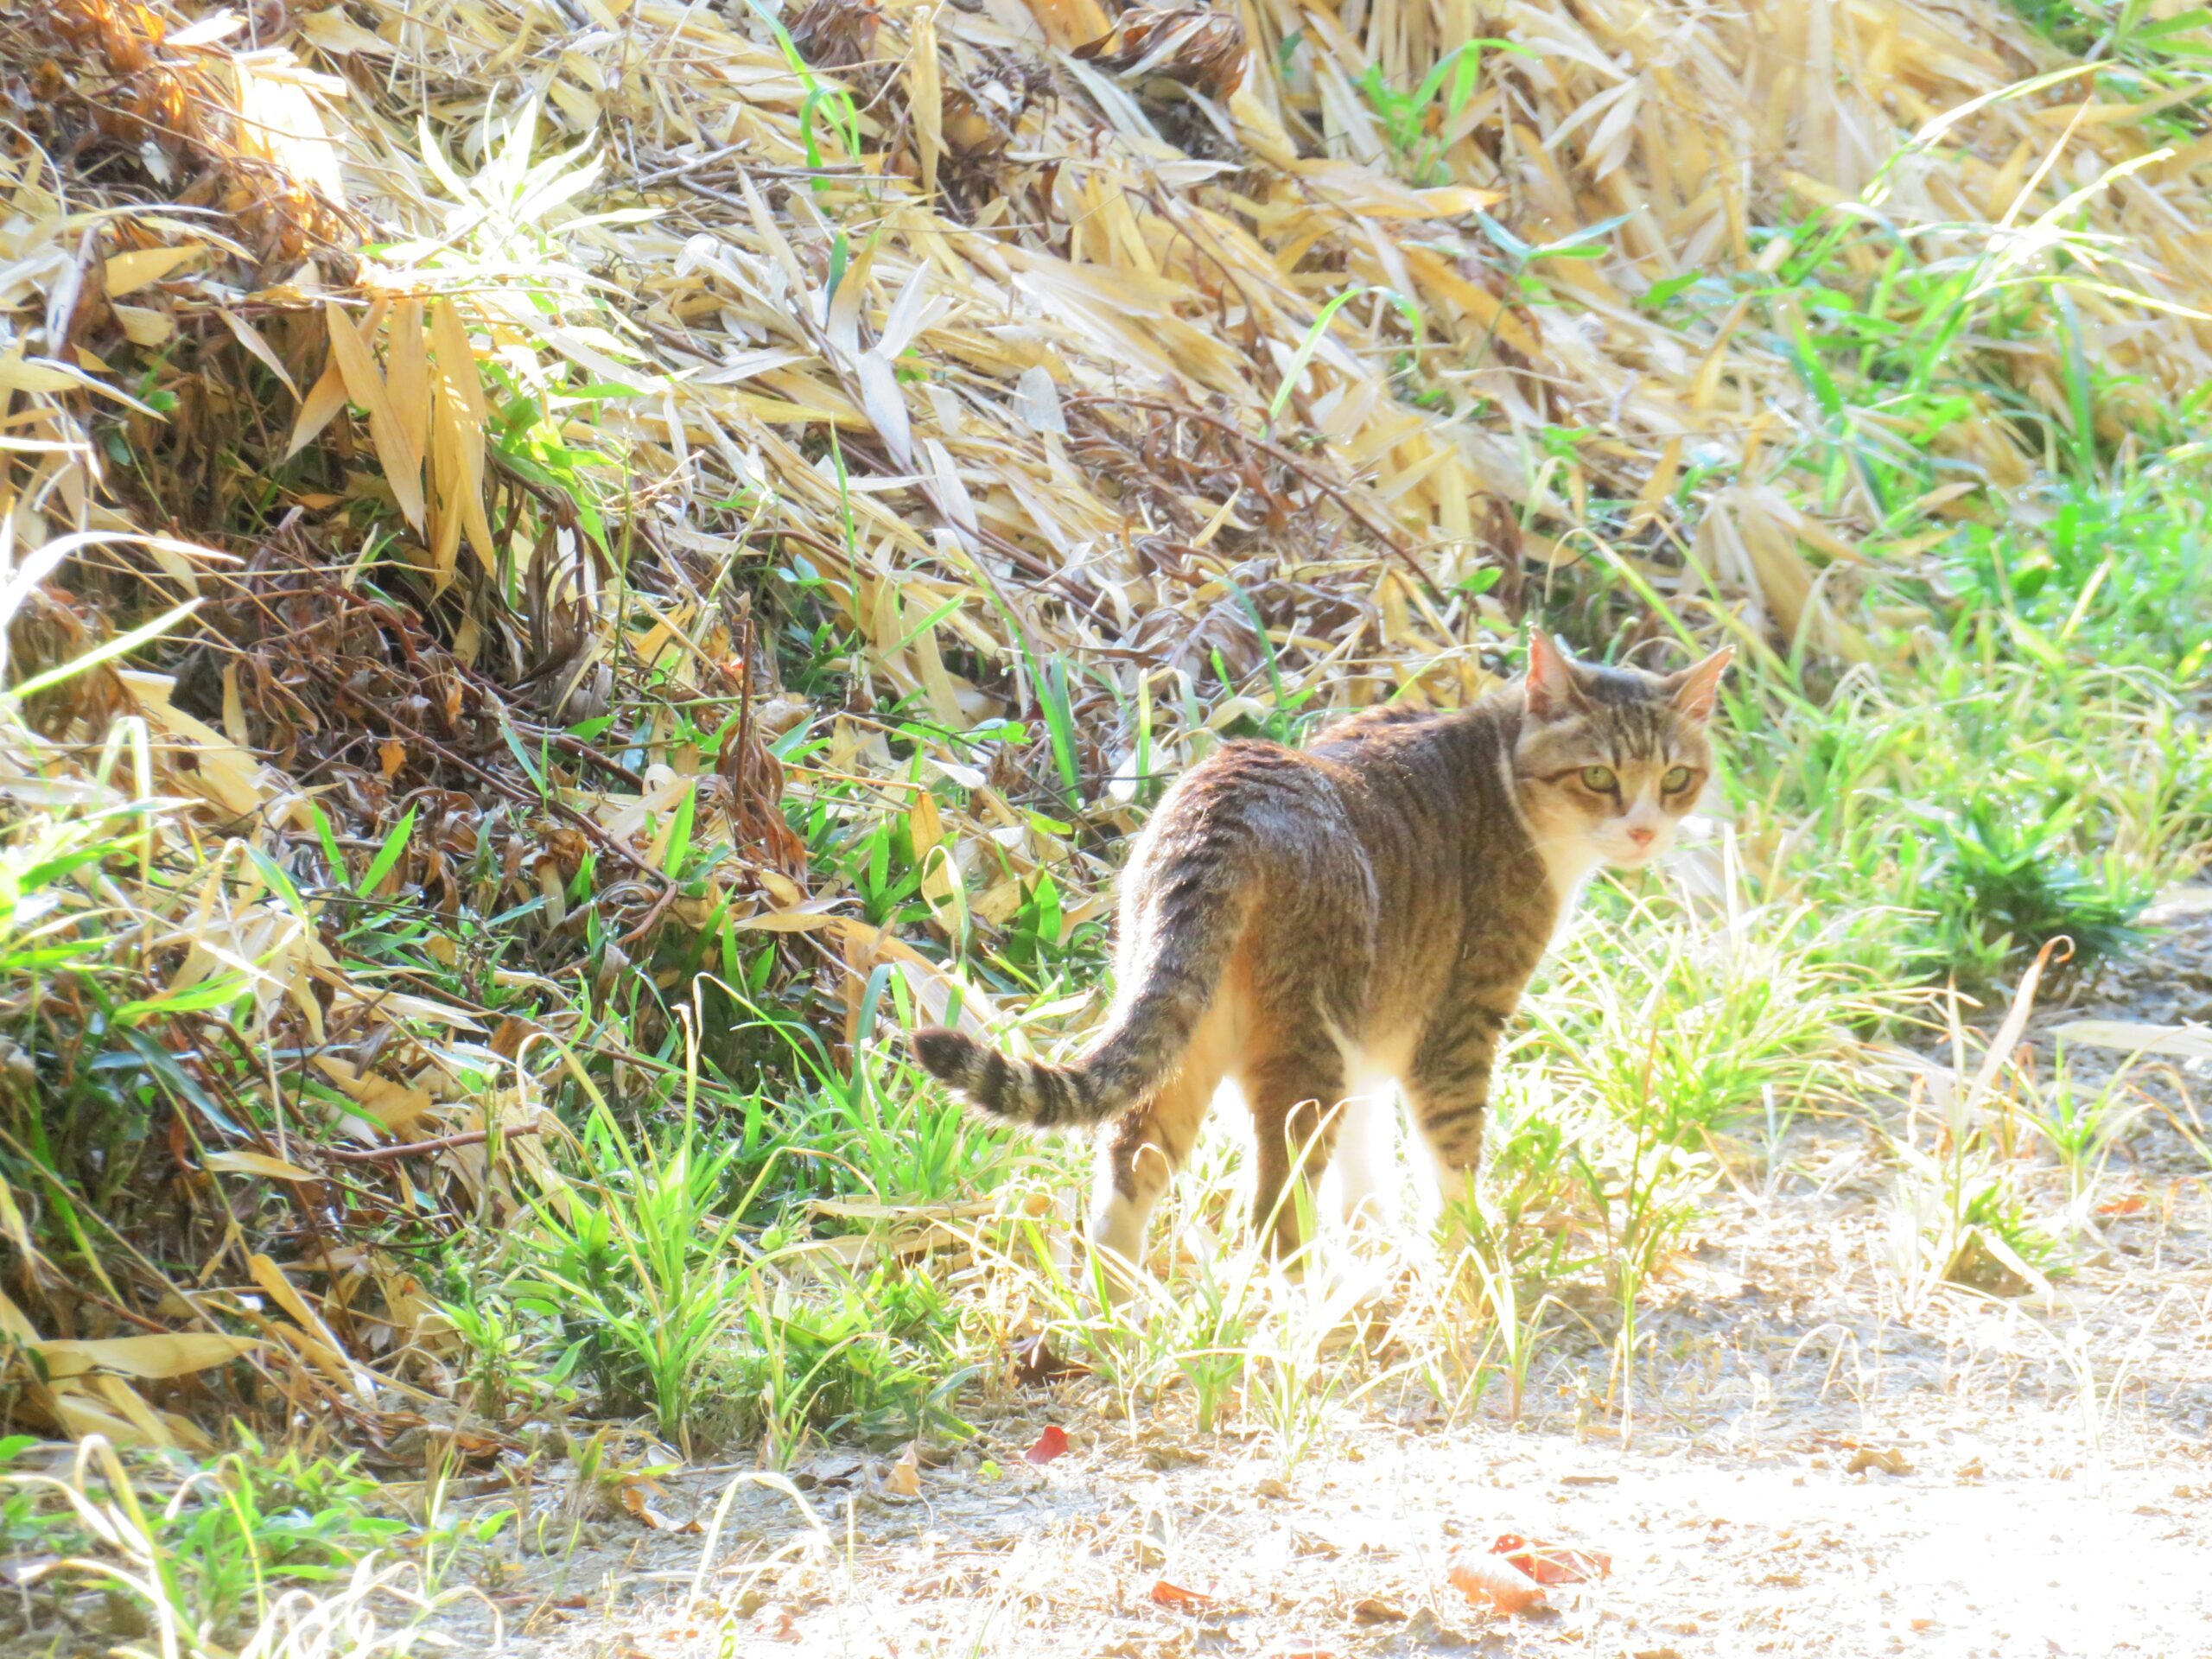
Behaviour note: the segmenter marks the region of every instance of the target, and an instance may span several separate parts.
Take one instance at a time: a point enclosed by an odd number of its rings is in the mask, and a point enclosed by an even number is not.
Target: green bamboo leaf
[[[417,809],[410,806],[386,836],[378,852],[354,889],[363,898],[370,895],[405,853],[410,842]]]
[[[1272,427],[1290,401],[1297,383],[1311,361],[1335,315],[1351,300],[1368,290],[1365,285],[1355,283],[1327,302],[1306,329],[1287,368],[1268,411],[1268,424]]]

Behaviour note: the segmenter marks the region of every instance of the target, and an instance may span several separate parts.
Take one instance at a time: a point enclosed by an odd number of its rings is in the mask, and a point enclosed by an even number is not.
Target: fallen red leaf
[[[1035,1442],[1024,1454],[1026,1460],[1033,1465],[1040,1465],[1049,1463],[1066,1451],[1069,1444],[1066,1432],[1058,1425],[1047,1426]]]
[[[2094,1213],[2101,1217],[2124,1217],[2140,1213],[2147,1207],[2145,1197],[2139,1192],[2132,1192],[2108,1200],[2095,1206]]]
[[[1486,1601],[1499,1612],[1510,1614],[1519,1613],[1544,1604],[1547,1599],[1543,1587],[1511,1563],[1500,1556],[1469,1554],[1458,1558],[1449,1568],[1449,1581],[1472,1602]]]
[[[1214,1597],[1177,1586],[1164,1579],[1154,1581],[1150,1592],[1150,1599],[1157,1604],[1179,1611],[1194,1611],[1213,1605]]]
[[[1611,1564],[1610,1555],[1602,1552],[1531,1541],[1516,1534],[1500,1535],[1491,1547],[1492,1554],[1505,1560],[1539,1585],[1568,1584],[1584,1582],[1609,1575]]]
[[[792,1610],[787,1606],[772,1604],[761,1611],[753,1627],[756,1631],[771,1640],[781,1642],[797,1642],[803,1639],[803,1633],[798,1627]]]

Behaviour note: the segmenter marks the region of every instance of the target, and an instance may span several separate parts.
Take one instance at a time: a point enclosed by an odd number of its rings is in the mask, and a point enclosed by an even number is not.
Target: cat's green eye
[[[1618,780],[1612,768],[1602,766],[1594,766],[1581,769],[1580,780],[1585,787],[1596,793],[1611,793],[1618,791]]]
[[[1666,772],[1661,780],[1662,791],[1670,794],[1682,791],[1690,785],[1692,773],[1688,768],[1682,766],[1675,766]]]

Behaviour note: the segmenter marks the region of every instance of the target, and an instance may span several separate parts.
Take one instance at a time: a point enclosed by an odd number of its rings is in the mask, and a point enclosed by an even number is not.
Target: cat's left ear
[[[1687,669],[1668,677],[1662,683],[1670,696],[1675,709],[1685,717],[1700,724],[1708,721],[1714,709],[1719,680],[1732,658],[1733,645],[1724,645],[1709,657]]]
[[[1541,627],[1531,627],[1529,638],[1529,662],[1525,686],[1526,709],[1530,718],[1539,724],[1561,717],[1572,709],[1586,708],[1575,684],[1573,664],[1554,639]]]

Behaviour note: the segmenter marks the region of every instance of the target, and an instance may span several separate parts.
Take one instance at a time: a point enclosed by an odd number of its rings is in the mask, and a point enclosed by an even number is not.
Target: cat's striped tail
[[[1216,995],[1249,911],[1248,882],[1229,860],[1185,858],[1152,872],[1123,924],[1140,930],[1135,950],[1125,952],[1122,989],[1105,1028],[1077,1059],[1064,1067],[1010,1058],[957,1030],[933,1027],[914,1032],[912,1046],[923,1066],[988,1114],[1041,1128],[1096,1124],[1113,1116],[1172,1077]]]

